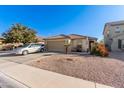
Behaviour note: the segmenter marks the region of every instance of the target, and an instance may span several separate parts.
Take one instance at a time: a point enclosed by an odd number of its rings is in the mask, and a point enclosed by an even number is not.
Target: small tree
[[[11,25],[13,26],[6,32],[1,35],[4,37],[5,41],[5,43],[25,43],[23,44],[27,43],[30,43],[36,41],[35,38],[36,40],[36,32],[33,30],[27,27],[20,24],[13,24],[15,25]]]

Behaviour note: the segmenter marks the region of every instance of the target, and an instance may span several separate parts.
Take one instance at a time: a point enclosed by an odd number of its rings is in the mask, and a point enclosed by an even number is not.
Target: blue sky
[[[36,33],[40,36],[50,36],[60,34],[79,34],[91,36],[101,39],[103,35],[102,34],[104,26],[105,23],[108,22],[115,21],[124,20],[124,6],[85,6],[81,5],[83,6],[0,6],[0,34],[1,34],[9,29],[12,24],[16,23],[20,23],[27,26],[32,28],[38,32]]]

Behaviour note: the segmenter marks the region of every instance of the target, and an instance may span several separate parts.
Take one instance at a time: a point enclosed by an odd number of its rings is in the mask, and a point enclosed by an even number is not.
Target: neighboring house
[[[2,44],[4,40],[1,36],[0,39],[0,44]]]
[[[108,50],[109,49],[112,51],[120,51],[124,50],[124,21],[115,21],[117,22],[112,22],[106,23],[104,29],[103,33],[104,37],[104,41],[107,48],[108,46]]]
[[[74,34],[67,35],[61,34],[60,35],[49,37],[44,39],[46,44],[46,47],[48,51],[63,52],[67,51],[66,50],[66,49],[65,45],[67,41],[70,43],[68,48],[68,52],[73,52],[71,51],[76,52],[81,52],[86,51],[91,49],[93,42],[94,44],[97,40],[97,38],[80,35]]]
[[[2,50],[3,44],[4,39],[1,37],[0,38],[0,50]]]

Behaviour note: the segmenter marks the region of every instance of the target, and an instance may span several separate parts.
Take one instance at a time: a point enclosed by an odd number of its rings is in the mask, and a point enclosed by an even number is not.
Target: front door
[[[118,39],[118,48],[121,49],[122,44],[122,40]]]
[[[94,43],[94,41],[89,41],[89,51],[91,51]]]

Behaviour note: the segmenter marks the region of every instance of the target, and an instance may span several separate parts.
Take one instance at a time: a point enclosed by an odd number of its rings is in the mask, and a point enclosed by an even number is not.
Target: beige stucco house
[[[112,51],[123,51],[124,49],[124,21],[115,21],[117,22],[112,22],[106,23],[104,29],[103,33],[104,37],[104,41],[106,46],[107,47]]]
[[[86,50],[91,49],[93,42],[94,44],[97,40],[97,38],[80,35],[74,34],[66,35],[62,34],[60,35],[49,37],[44,39],[46,44],[46,47],[48,51],[63,52],[67,51],[66,50],[66,45],[68,45],[68,52],[77,52],[75,51],[79,52],[88,51]],[[68,44],[65,43],[69,42],[68,43]]]
[[[0,44],[2,44],[4,40],[1,36],[0,39]]]

